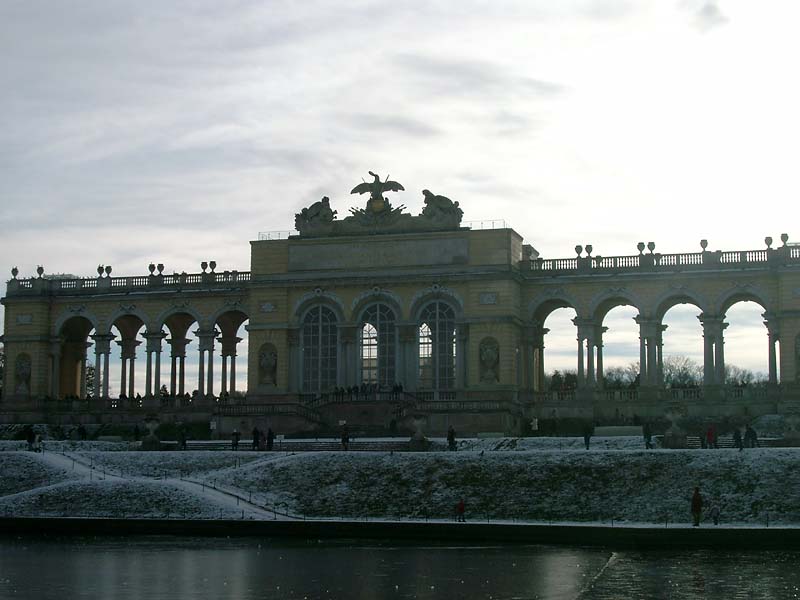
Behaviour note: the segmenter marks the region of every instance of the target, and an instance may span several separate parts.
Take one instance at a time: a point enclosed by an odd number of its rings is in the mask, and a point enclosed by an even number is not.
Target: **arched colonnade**
[[[87,373],[90,362],[89,349],[94,347],[94,396],[133,398],[140,386],[136,379],[136,362],[140,354],[139,347],[144,341],[145,379],[143,397],[160,396],[163,384],[171,397],[184,397],[192,388],[186,377],[186,360],[191,340],[189,333],[193,326],[197,326],[194,335],[197,341],[198,361],[198,377],[196,388],[199,397],[214,396],[215,343],[221,345],[221,388],[218,395],[228,395],[237,391],[236,359],[238,344],[243,340],[237,334],[249,316],[240,309],[223,309],[208,317],[204,317],[188,307],[170,310],[154,317],[134,308],[120,310],[104,321],[82,307],[78,312],[66,311],[54,324],[50,347],[50,396],[56,398],[73,396],[87,398]],[[111,364],[112,343],[120,347],[119,376],[119,390],[111,389],[112,370],[115,366]],[[169,364],[163,365],[162,354],[169,348]]]
[[[577,347],[576,358],[578,388],[601,387],[604,377],[603,336],[609,329],[603,324],[609,312],[619,306],[632,306],[639,312],[635,319],[639,332],[639,385],[660,387],[664,385],[664,333],[668,327],[664,323],[664,317],[670,309],[679,304],[693,305],[698,309],[703,339],[703,385],[723,385],[725,381],[725,331],[728,326],[726,315],[730,308],[740,302],[754,302],[764,309],[762,316],[767,335],[768,367],[768,383],[778,384],[779,317],[767,298],[753,290],[729,292],[712,303],[685,289],[678,292],[667,292],[654,303],[647,304],[632,294],[619,290],[598,295],[588,306],[580,303],[572,296],[563,293],[535,298],[529,305],[530,326],[526,337],[530,368],[527,387],[538,392],[545,391],[545,354],[546,336],[549,330],[543,326],[549,315],[560,308],[572,308],[577,315],[573,320],[576,330]]]

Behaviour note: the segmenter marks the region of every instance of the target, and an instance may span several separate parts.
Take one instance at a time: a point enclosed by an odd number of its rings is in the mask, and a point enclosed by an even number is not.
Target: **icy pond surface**
[[[351,599],[459,598],[470,599],[537,598],[548,599],[689,598],[798,598],[800,551],[731,552],[706,550],[680,551],[614,552],[606,549],[505,545],[394,545],[355,541],[294,542],[281,540],[151,537],[41,540],[0,536],[0,598],[71,599],[189,599],[336,598]]]

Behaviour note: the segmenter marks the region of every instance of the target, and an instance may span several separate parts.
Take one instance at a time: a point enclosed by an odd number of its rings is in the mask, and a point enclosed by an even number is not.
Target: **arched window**
[[[455,311],[447,304],[438,300],[430,303],[424,307],[420,315],[419,334],[419,380],[421,388],[446,390],[455,388],[456,349],[455,320]]]
[[[395,315],[391,308],[383,304],[375,304],[365,310],[362,319],[360,343],[361,347],[361,381],[370,384],[374,383],[385,386],[391,386],[395,384],[396,330]]]
[[[337,320],[333,311],[323,306],[318,306],[311,309],[306,315],[303,321],[302,331],[303,373],[303,391],[308,392],[324,392],[337,385],[337,358],[338,338]]]

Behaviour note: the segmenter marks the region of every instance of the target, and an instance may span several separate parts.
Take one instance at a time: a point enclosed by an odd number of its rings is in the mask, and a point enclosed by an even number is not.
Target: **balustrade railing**
[[[638,269],[670,269],[733,268],[762,267],[769,264],[776,265],[800,262],[800,246],[784,246],[777,249],[726,251],[669,254],[649,253],[628,256],[598,257],[583,256],[574,258],[538,259],[520,262],[524,270],[546,274],[557,272],[575,272],[581,274]]]
[[[236,287],[251,281],[250,271],[226,271],[188,274],[184,273],[168,275],[156,274],[140,276],[54,279],[49,278],[13,279],[8,282],[7,293],[11,295],[18,293],[29,293],[70,294],[84,292],[101,293],[105,290],[117,291],[131,289],[155,288],[176,289],[187,287],[211,287],[215,288]]]

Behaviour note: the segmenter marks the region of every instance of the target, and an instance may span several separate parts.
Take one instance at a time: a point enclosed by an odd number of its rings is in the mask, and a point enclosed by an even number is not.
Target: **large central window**
[[[375,304],[366,309],[362,318],[360,343],[361,357],[361,382],[369,384],[378,384],[382,386],[392,386],[395,382],[395,362],[396,330],[395,315],[391,308],[383,304]]]
[[[418,333],[419,337],[419,380],[421,388],[445,390],[449,390],[455,387],[456,346],[455,323],[455,311],[444,302],[434,301],[425,306],[421,313]]]
[[[311,309],[306,315],[303,321],[302,332],[303,354],[303,391],[308,392],[324,392],[336,386],[337,380],[337,357],[338,339],[337,320],[333,311],[323,306],[318,306]]]

